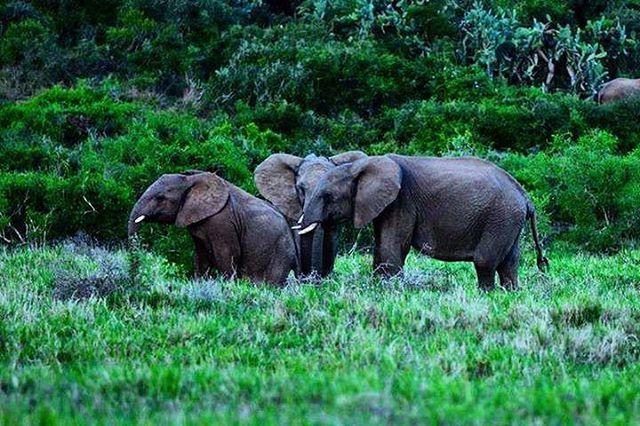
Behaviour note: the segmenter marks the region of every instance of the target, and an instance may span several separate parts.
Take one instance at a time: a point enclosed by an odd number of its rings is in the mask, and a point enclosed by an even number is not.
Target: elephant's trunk
[[[322,274],[323,254],[323,247],[324,231],[320,225],[313,231],[299,236],[300,246],[300,259],[301,273],[306,276],[313,273]]]
[[[323,246],[323,253],[322,276],[328,276],[333,270],[335,259],[337,254],[338,238],[338,231],[335,224],[323,224],[324,237]]]
[[[299,235],[305,235],[312,232],[317,231],[318,226],[322,225],[323,219],[322,215],[323,207],[321,202],[317,201],[314,203],[309,205],[305,205],[304,214],[300,218],[297,224],[293,229],[297,229]]]
[[[312,269],[311,264],[311,256],[313,244],[313,234],[306,234],[297,236],[299,240],[300,250],[300,265],[301,275],[305,276],[309,275]]]
[[[321,276],[324,276],[323,272],[324,256],[324,244],[325,234],[324,227],[320,223],[316,228],[313,233],[313,238],[311,252],[311,267],[313,271]]]
[[[135,235],[138,231],[144,218],[144,212],[142,199],[137,201],[134,206],[129,217],[128,224],[128,236],[131,237]]]
[[[140,252],[141,247],[140,242],[136,235],[143,221],[138,218],[142,217],[144,212],[142,198],[140,198],[133,207],[129,217],[127,231],[128,236],[127,247],[129,253],[130,265],[129,272],[131,279],[131,283],[134,287],[139,285]]]

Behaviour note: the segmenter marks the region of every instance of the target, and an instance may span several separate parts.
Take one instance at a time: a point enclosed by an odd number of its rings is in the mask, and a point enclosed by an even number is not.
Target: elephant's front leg
[[[195,251],[194,258],[194,274],[195,278],[204,278],[210,276],[212,270],[211,255],[208,251],[204,243],[194,238]]]
[[[414,223],[406,212],[398,211],[394,209],[383,215],[374,221],[374,234],[375,240],[373,269],[375,274],[389,277],[401,273],[407,256],[411,246],[411,240],[413,232]]]
[[[235,236],[226,235],[218,238],[209,240],[207,244],[211,247],[210,251],[213,253],[212,262],[213,267],[219,271],[224,277],[230,279],[243,277],[247,272],[243,266],[242,254],[239,241]]]

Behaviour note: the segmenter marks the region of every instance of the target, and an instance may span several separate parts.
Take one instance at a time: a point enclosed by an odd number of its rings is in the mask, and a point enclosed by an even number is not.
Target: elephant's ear
[[[333,156],[328,159],[337,166],[347,163],[351,163],[356,161],[367,157],[367,155],[360,151],[349,151]]]
[[[401,170],[398,164],[389,158],[384,156],[378,157],[369,157],[354,163],[351,167],[351,172],[358,180],[355,199],[354,214],[354,226],[357,228],[362,228],[383,212],[382,211],[397,198],[401,185]]]
[[[291,219],[297,219],[302,213],[302,208],[296,190],[296,184],[295,180],[296,172],[302,162],[302,158],[287,154],[273,154],[261,163],[256,169],[254,173],[254,179],[257,187],[262,196],[275,205],[278,210]]]
[[[229,189],[228,185],[225,181],[214,174],[210,173],[201,173],[199,174],[190,176],[191,184],[190,188],[185,195],[184,201],[177,215],[175,224],[179,227],[185,227],[198,222],[216,214],[226,205],[229,197]]]

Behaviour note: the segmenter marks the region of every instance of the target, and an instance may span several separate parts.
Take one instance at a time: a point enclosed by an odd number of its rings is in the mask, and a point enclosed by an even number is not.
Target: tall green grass
[[[292,282],[284,289],[220,280],[192,281],[183,279],[173,266],[160,258],[143,252],[135,278],[129,274],[130,255],[120,250],[109,250],[78,244],[65,244],[51,248],[37,248],[0,252],[0,422],[5,424],[164,423],[190,422],[355,424],[432,422],[461,424],[514,423],[627,423],[640,421],[640,310],[640,250],[629,250],[610,257],[580,254],[559,246],[549,253],[553,268],[547,276],[540,276],[528,251],[521,263],[521,290],[513,292],[480,293],[470,264],[441,262],[411,256],[404,278],[382,280],[371,278],[370,256],[354,254],[339,258],[335,275],[321,282]]]

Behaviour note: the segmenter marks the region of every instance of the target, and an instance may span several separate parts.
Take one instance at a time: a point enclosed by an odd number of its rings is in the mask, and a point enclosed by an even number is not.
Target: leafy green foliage
[[[581,137],[574,143],[570,138],[559,136],[555,138],[549,153],[539,153],[529,159],[517,155],[507,156],[501,163],[509,170],[537,197],[549,200],[546,209],[558,220],[570,227],[564,238],[581,242],[591,249],[604,250],[640,237],[640,216],[637,207],[640,202],[640,157],[637,150],[624,156],[615,153],[618,142],[616,138],[605,132],[595,132]]]
[[[619,21],[612,22],[603,18],[587,22],[584,28],[573,28],[569,25],[559,26],[554,24],[547,15],[546,19],[541,21],[534,19],[531,25],[523,26],[518,21],[515,10],[506,10],[485,8],[482,3],[477,2],[465,13],[462,23],[462,28],[465,35],[462,41],[462,54],[467,56],[486,70],[487,74],[503,76],[514,82],[525,82],[542,86],[546,90],[556,87],[566,88],[576,93],[591,94],[596,93],[600,84],[607,73],[602,60],[608,56],[612,61],[622,55],[625,49],[635,44],[634,40],[628,40],[626,31]]]

